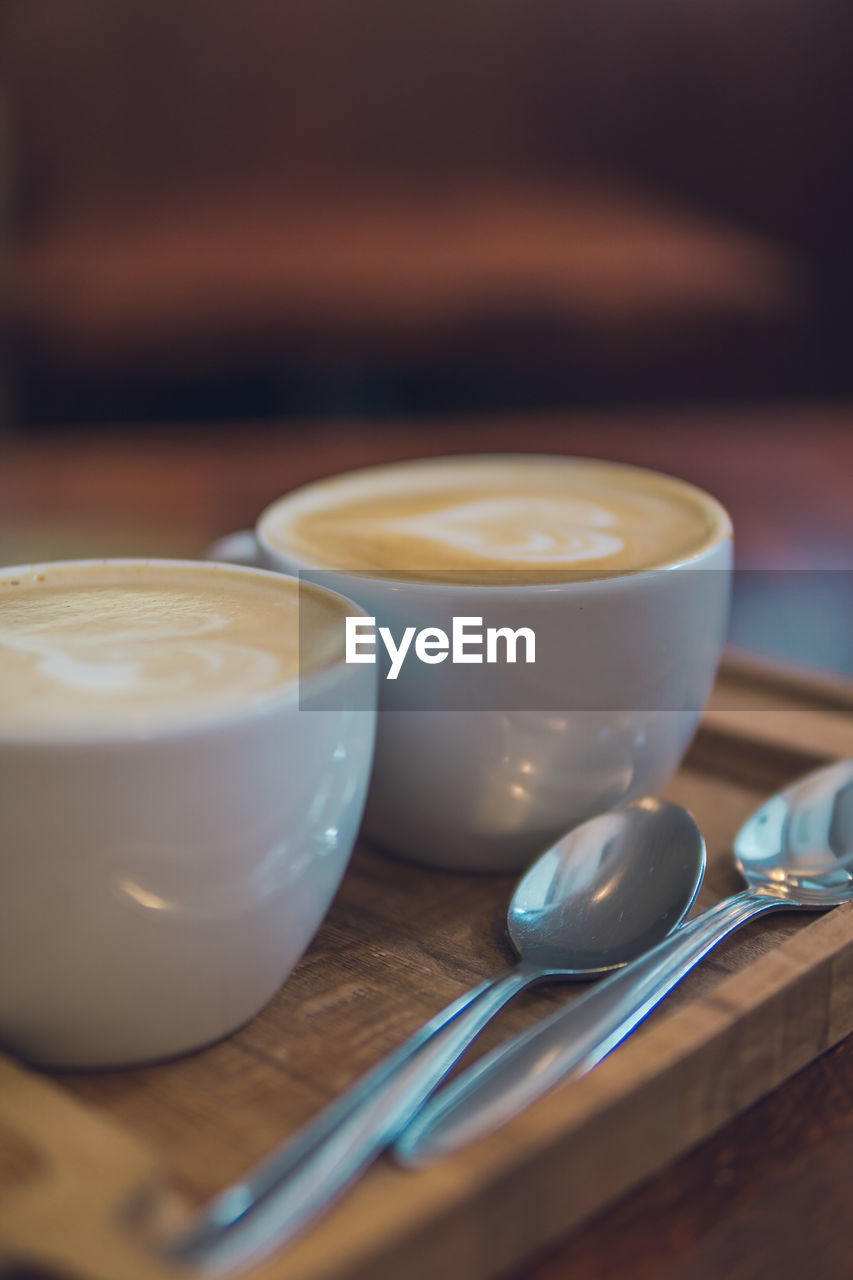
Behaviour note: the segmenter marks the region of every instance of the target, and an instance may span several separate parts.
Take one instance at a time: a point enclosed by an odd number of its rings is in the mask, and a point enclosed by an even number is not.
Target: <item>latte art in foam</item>
[[[481,558],[494,565],[496,555],[510,559],[514,564],[559,565],[609,557],[624,549],[624,539],[606,529],[616,523],[613,514],[604,507],[577,499],[569,499],[562,503],[552,499],[502,497],[453,505],[423,516],[387,522],[388,531],[411,535],[440,546],[442,550]]]
[[[281,691],[303,672],[318,668],[339,656],[340,611],[324,597],[285,579],[272,581],[215,565],[181,566],[135,562],[127,564],[46,567],[36,575],[0,576],[0,731],[9,724],[17,729],[152,722],[236,708]],[[300,663],[299,636],[315,641]]]
[[[636,571],[671,565],[694,555],[729,531],[728,518],[714,500],[680,480],[630,466],[573,458],[485,455],[394,464],[339,476],[301,489],[276,503],[260,518],[259,533],[273,550],[293,558],[299,566],[487,584],[510,580],[541,581]]]
[[[266,685],[285,676],[280,657],[249,643],[234,643],[227,640],[228,617],[214,610],[184,611],[178,620],[157,618],[163,597],[138,592],[133,608],[152,612],[132,628],[122,628],[106,633],[81,631],[76,619],[66,628],[62,612],[56,618],[50,610],[42,621],[16,628],[14,614],[0,630],[0,646],[8,652],[30,656],[49,693],[52,685],[57,695],[80,693],[137,696],[156,699],[191,695],[199,686],[217,682],[235,683],[248,690]],[[102,592],[98,604],[99,624],[104,624],[111,615],[120,620],[126,603],[123,594]]]

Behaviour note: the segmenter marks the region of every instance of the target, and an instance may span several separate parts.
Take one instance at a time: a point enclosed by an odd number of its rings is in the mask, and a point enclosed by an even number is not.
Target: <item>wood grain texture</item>
[[[721,1130],[715,1138],[692,1151],[633,1193],[599,1214],[555,1248],[514,1274],[512,1280],[716,1280],[797,1280],[805,1275],[825,1280],[850,1280],[849,1175],[853,1153],[853,1044],[849,1038]]]
[[[292,1248],[251,1272],[261,1280],[418,1280],[440,1274],[460,1280],[478,1280],[504,1272],[684,1153],[853,1029],[853,908],[841,908],[821,918],[781,917],[749,926],[722,946],[636,1034],[589,1077],[559,1088],[497,1134],[433,1168],[412,1174],[382,1160],[327,1217]],[[144,1172],[162,1165],[169,1189],[196,1205],[238,1175],[465,987],[510,961],[502,920],[512,880],[460,876],[408,866],[360,846],[327,922],[295,974],[266,1009],[237,1035],[201,1054],[137,1071],[56,1076],[54,1090],[94,1108],[110,1134],[126,1135],[132,1151],[149,1153]],[[845,751],[853,754],[853,720],[816,702],[809,708],[802,683],[787,699],[776,676],[764,686],[754,678],[755,702],[774,689],[775,704],[750,716],[769,725],[738,754],[736,726],[703,731],[667,794],[690,807],[706,834],[710,864],[700,906],[737,889],[729,853],[732,834],[768,791],[836,753],[818,745],[823,723],[846,731]],[[573,997],[565,986],[521,998],[484,1040],[483,1048]],[[744,669],[719,682],[718,699],[744,686]],[[804,725],[816,745],[803,746]]]

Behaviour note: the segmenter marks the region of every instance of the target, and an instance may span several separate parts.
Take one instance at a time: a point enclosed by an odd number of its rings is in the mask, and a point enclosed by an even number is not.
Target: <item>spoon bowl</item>
[[[518,884],[508,910],[507,927],[510,940],[526,969],[540,969],[543,981],[557,977],[589,979],[623,966],[661,941],[691,909],[705,872],[705,842],[693,817],[681,806],[648,797],[595,817],[567,834],[535,862]]]
[[[751,889],[783,898],[793,906],[827,909],[845,902],[853,896],[853,761],[845,760],[806,776],[771,798],[744,824],[734,840],[735,863]]]

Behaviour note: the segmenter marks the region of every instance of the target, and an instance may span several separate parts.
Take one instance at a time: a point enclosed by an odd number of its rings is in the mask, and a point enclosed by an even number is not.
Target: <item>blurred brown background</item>
[[[576,0],[317,0],[176,1],[7,0],[2,15],[2,105],[7,419],[22,424],[433,412],[842,393],[850,390],[853,295],[850,56],[853,19],[845,0],[616,0],[603,6]]]

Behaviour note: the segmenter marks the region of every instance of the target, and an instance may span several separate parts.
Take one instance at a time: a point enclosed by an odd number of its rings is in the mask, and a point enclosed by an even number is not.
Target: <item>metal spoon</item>
[[[682,920],[693,903],[706,866],[703,836],[688,812],[679,806],[646,798],[590,820],[566,836],[534,864],[519,883],[508,911],[508,932],[520,962],[505,973],[483,983],[445,1009],[243,1181],[217,1197],[168,1248],[170,1258],[219,1271],[242,1265],[285,1243],[323,1210],[384,1148],[390,1145],[486,1024],[519,992],[540,982],[593,977],[612,970],[652,947]]]
[[[568,1075],[584,1075],[623,1040],[672,989],[725,937],[754,917],[780,910],[822,911],[853,900],[853,761],[848,760],[810,774],[771,799],[741,828],[734,842],[735,862],[749,888],[721,902],[581,998],[487,1056],[431,1101],[404,1132],[394,1153],[406,1165],[427,1163],[493,1131]]]

